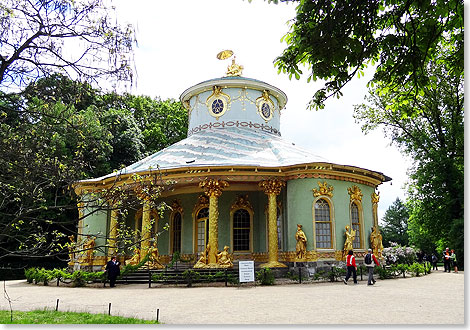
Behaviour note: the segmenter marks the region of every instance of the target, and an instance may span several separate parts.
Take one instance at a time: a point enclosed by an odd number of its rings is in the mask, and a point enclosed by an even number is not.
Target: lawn
[[[11,316],[10,311],[4,310],[0,310],[0,324],[158,324],[159,322],[151,320],[146,320],[101,314],[80,313],[72,312],[60,312],[44,310],[39,310],[26,312],[20,311],[13,311],[13,323],[11,320]]]

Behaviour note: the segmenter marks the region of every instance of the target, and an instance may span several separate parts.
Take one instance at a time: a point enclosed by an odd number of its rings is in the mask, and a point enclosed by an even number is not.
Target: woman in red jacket
[[[352,272],[354,283],[357,284],[357,275],[356,270],[357,268],[355,258],[353,254],[353,250],[349,250],[346,258],[347,270],[347,274],[345,278],[346,279],[343,279],[344,284],[348,285],[347,284],[347,282],[351,275]]]

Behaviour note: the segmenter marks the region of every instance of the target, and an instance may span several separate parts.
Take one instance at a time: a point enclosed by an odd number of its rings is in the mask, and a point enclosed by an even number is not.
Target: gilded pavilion
[[[335,164],[282,138],[280,130],[281,113],[287,102],[287,95],[276,87],[261,81],[240,76],[242,68],[233,61],[224,77],[208,80],[188,88],[180,95],[180,100],[187,110],[189,119],[187,138],[121,170],[103,177],[79,182],[74,189],[85,202],[92,192],[97,193],[112,186],[128,186],[132,177],[138,175],[144,182],[158,175],[171,183],[171,189],[162,189],[159,199],[172,207],[160,215],[144,198],[140,208],[125,215],[124,223],[141,234],[141,257],[150,251],[154,242],[158,248],[160,261],[164,266],[176,252],[195,263],[203,253],[207,253],[207,264],[217,265],[218,253],[228,247],[235,268],[239,260],[254,260],[257,266],[280,267],[292,266],[299,261],[312,265],[331,264],[342,260],[346,234],[351,235],[351,243],[357,257],[363,255],[371,245],[371,234],[377,231],[378,186],[391,179],[382,173],[348,165]],[[83,237],[96,237],[95,246],[109,246],[103,250],[97,250],[87,258],[82,256],[70,262],[75,265],[101,267],[114,254],[119,243],[117,239],[118,213],[114,209],[95,211],[92,205],[80,204],[81,219],[78,232]],[[300,227],[304,233],[304,251],[300,254],[297,233]],[[117,254],[122,262],[133,258],[133,250]],[[149,227],[152,217],[155,223]]]

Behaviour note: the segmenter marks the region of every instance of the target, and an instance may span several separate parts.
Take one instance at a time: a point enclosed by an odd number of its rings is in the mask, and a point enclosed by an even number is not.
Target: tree
[[[409,246],[408,237],[408,225],[409,213],[407,208],[398,197],[393,204],[388,208],[382,220],[384,224],[381,228],[383,235],[383,243],[384,247],[390,247],[390,242],[394,242],[402,246]]]
[[[300,0],[296,10],[296,17],[292,20],[290,32],[283,37],[288,46],[274,62],[279,71],[300,79],[301,65],[307,66],[309,75],[307,81],[322,79],[328,80],[324,87],[317,91],[310,102],[309,107],[323,108],[325,100],[333,96],[340,97],[342,88],[357,75],[363,74],[363,70],[369,65],[376,66],[374,78],[369,82],[384,92],[397,90],[404,86],[410,95],[422,97],[423,89],[428,88],[432,82],[425,73],[429,64],[435,60],[443,43],[450,44],[446,59],[457,72],[463,72],[464,60],[464,8],[462,0],[427,1],[411,0],[406,1],[384,0],[344,1],[318,0],[319,1]]]
[[[177,139],[186,138],[186,133],[178,135],[173,132],[187,131],[187,114],[182,105],[172,100],[162,100],[126,94],[103,93],[86,83],[77,82],[60,75],[52,75],[29,85],[21,95],[0,93],[0,183],[0,260],[29,256],[39,257],[60,255],[66,259],[68,235],[75,234],[78,219],[77,204],[78,200],[71,189],[72,184],[81,179],[96,177],[109,173],[133,162],[155,150],[147,144],[142,133],[149,127],[162,127],[162,134]],[[123,214],[130,208],[136,207],[140,200],[115,186],[90,199],[89,203],[98,205],[97,211],[110,208],[106,201],[119,199],[119,211]],[[154,109],[165,109],[171,116],[151,116],[145,121],[140,120],[144,112],[150,112]],[[145,111],[136,111],[135,104],[146,103]],[[170,141],[151,141],[156,145],[166,147]],[[159,189],[150,189],[155,200]],[[157,176],[154,180],[155,186],[161,181]],[[123,231],[123,235],[134,237],[127,232]],[[166,126],[175,128],[165,132]],[[137,176],[136,182],[141,183]]]
[[[134,33],[131,25],[121,28],[115,21],[110,9],[105,6],[103,0],[0,0],[0,88],[23,87],[36,80],[54,73],[60,73],[74,79],[87,80],[97,82],[99,79],[113,77],[118,80],[132,80],[132,59],[134,39]]]
[[[431,82],[429,86],[423,89],[423,94],[416,97],[409,96],[406,86],[384,94],[379,90],[371,90],[368,100],[371,105],[355,106],[355,119],[363,124],[362,129],[367,132],[378,127],[383,127],[384,131],[400,149],[414,160],[414,166],[409,170],[410,178],[408,186],[408,201],[410,212],[410,242],[416,244],[423,241],[423,235],[438,246],[449,245],[456,249],[459,262],[463,262],[464,252],[463,246],[464,192],[464,85],[463,72],[457,71],[453,64],[446,61],[446,48],[443,48],[441,56],[437,56],[436,61],[429,64],[425,73]],[[395,102],[400,102],[398,108]]]

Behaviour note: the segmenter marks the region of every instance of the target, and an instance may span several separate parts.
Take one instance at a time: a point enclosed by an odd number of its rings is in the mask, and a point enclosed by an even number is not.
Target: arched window
[[[171,223],[172,235],[172,244],[171,248],[172,253],[179,252],[181,252],[181,235],[182,221],[182,217],[180,212],[175,212],[173,215]]]
[[[200,209],[197,213],[196,217],[197,235],[196,239],[197,247],[197,252],[201,252],[205,250],[205,246],[209,241],[209,208],[205,207],[205,208]]]
[[[249,212],[245,209],[237,209],[233,214],[233,251],[250,251],[251,222],[251,217]]]
[[[356,249],[360,249],[362,248],[361,239],[361,230],[360,217],[359,208],[356,202],[352,202],[351,205],[351,221],[352,229],[355,230],[355,237],[353,243],[353,248]]]
[[[316,201],[314,205],[314,216],[315,240],[317,249],[329,249],[333,247],[332,234],[332,223],[331,219],[330,206],[327,200],[321,198]]]

